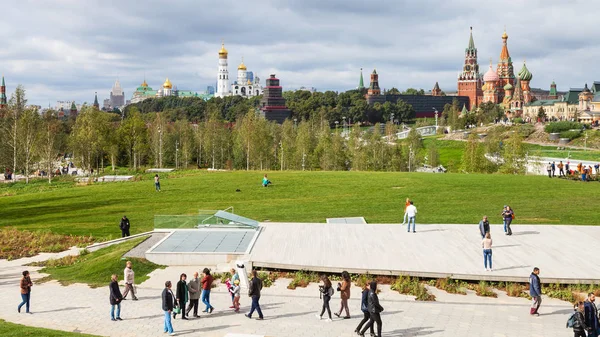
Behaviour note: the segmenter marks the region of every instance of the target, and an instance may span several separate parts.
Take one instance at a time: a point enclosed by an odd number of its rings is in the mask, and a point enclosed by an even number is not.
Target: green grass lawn
[[[582,160],[596,161],[600,162],[600,151],[596,150],[567,149],[565,150],[557,150],[557,146],[544,146],[533,144],[524,144],[525,148],[529,153],[531,155],[547,157],[560,158],[565,158],[569,157],[571,161]]]
[[[108,286],[112,274],[116,274],[122,280],[125,261],[121,259],[124,254],[143,241],[146,238],[138,238],[120,244],[107,247],[94,252],[83,255],[74,259],[68,257],[64,259],[70,264],[62,266],[45,267],[40,272],[50,274],[42,281],[52,280],[56,280],[65,285],[76,283],[85,283],[92,287],[97,287]],[[135,281],[138,285],[148,279],[148,274],[158,268],[164,268],[145,259],[131,258],[126,258],[132,262],[135,273]]]
[[[8,322],[0,319],[0,336],[7,337],[13,337],[34,336],[38,337],[42,336],[47,337],[71,337],[75,336],[82,337],[93,337],[97,335],[93,335],[77,333],[56,330],[52,330],[43,328],[38,328],[21,325]]]
[[[275,185],[264,189],[260,184],[263,172],[251,171],[220,172],[184,171],[162,180],[162,192],[155,192],[151,175],[143,175],[140,181],[76,186],[37,191],[33,188],[18,190],[11,195],[1,197],[0,226],[13,226],[20,229],[36,230],[47,229],[60,234],[89,235],[104,238],[120,236],[119,219],[126,214],[132,222],[132,234],[153,230],[153,215],[195,215],[201,209],[223,209],[230,206],[235,206],[235,213],[261,221],[324,222],[326,217],[341,217],[364,216],[369,223],[401,223],[405,198],[412,198],[419,211],[418,223],[476,223],[486,213],[494,223],[500,223],[499,214],[504,203],[513,206],[516,213],[515,223],[542,224],[580,224],[588,225],[600,223],[600,215],[594,206],[600,195],[600,185],[593,182],[586,183],[547,178],[543,176],[515,176],[509,175],[364,172],[269,172],[269,177]],[[14,192],[8,187],[1,187],[0,192]]]

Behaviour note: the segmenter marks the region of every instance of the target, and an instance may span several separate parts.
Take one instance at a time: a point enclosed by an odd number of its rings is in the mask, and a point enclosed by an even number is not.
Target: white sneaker
[[[319,320],[320,320],[323,318],[317,314],[317,315],[314,316]]]
[[[333,321],[331,320],[333,319],[328,318],[324,321],[328,323]]]
[[[492,268],[490,268],[489,270],[491,273],[492,269]]]
[[[488,271],[488,269],[486,268],[484,268],[484,271]]]
[[[168,334],[171,336],[175,336],[176,335],[174,331],[173,333]]]

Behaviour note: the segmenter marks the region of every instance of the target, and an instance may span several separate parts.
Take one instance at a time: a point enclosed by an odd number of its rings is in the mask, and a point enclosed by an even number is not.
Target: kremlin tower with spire
[[[6,108],[7,106],[7,102],[6,89],[4,76],[2,76],[2,79],[0,87],[0,109]]]
[[[477,59],[477,49],[475,46],[471,27],[469,42],[467,47],[465,50],[465,58],[462,72],[459,74],[458,81],[458,96],[465,96],[469,97],[470,104],[469,108],[471,109],[479,105],[482,101],[483,97],[482,84],[482,80]]]

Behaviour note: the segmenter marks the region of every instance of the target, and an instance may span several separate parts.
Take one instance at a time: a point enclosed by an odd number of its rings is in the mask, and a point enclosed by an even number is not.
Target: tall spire
[[[475,49],[474,40],[473,41],[472,27],[470,27],[470,35],[468,49],[471,50]]]
[[[364,83],[362,70],[364,69],[360,68],[360,77],[358,89],[360,90],[364,89]]]
[[[2,75],[2,82],[0,86],[0,108],[2,108],[6,107],[7,104],[6,89],[4,77],[4,75]]]
[[[508,35],[507,34],[505,30],[502,36],[503,44],[503,45],[500,56],[500,60],[508,60],[510,57],[510,55],[508,51],[507,44]]]
[[[95,92],[95,97],[93,105],[96,109],[99,109],[99,105],[97,96],[97,92]]]

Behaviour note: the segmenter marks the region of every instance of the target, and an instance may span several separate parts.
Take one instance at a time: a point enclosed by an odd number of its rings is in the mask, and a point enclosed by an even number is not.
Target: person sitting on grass
[[[265,174],[262,181],[262,186],[265,187],[269,187],[267,186],[273,183],[267,178],[267,174]]]

